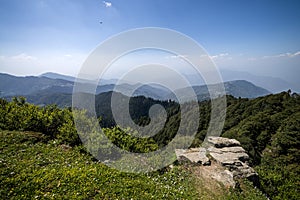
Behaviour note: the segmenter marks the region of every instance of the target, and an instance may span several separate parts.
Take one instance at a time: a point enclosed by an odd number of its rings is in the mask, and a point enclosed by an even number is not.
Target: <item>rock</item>
[[[178,161],[181,162],[189,162],[195,164],[209,165],[210,163],[210,161],[206,155],[206,149],[204,148],[193,148],[186,150],[180,149],[176,149],[175,151],[177,158]]]
[[[247,165],[243,163],[242,164],[241,166],[236,166],[238,167],[234,170],[232,170],[233,172],[233,176],[236,178],[248,178],[253,176],[257,176],[257,174],[254,170],[254,169]]]
[[[209,147],[207,150],[210,156],[215,160],[222,165],[233,165],[236,163],[244,162],[249,160],[249,156],[248,155],[242,147],[238,146],[235,146],[231,147],[222,147],[224,148]],[[225,141],[224,139],[223,137],[223,141]]]
[[[240,142],[234,139],[230,139],[221,137],[217,137],[209,136],[207,142],[208,140],[208,143],[213,145],[213,146],[217,148],[228,147],[240,146]]]
[[[225,153],[229,152],[236,153],[245,153],[245,151],[242,147],[238,146],[233,146],[235,147],[225,147],[221,148],[209,147],[207,150],[212,153]]]
[[[218,181],[222,183],[223,183],[223,185],[228,187],[232,187],[234,188],[236,184],[234,180],[233,175],[229,170],[225,170],[218,173],[214,173],[212,177],[213,178]]]
[[[204,148],[199,148],[199,155],[201,162],[201,164],[205,166],[206,165],[210,165],[211,162],[210,161],[206,154],[207,154],[207,150]]]
[[[231,163],[240,162],[240,161],[244,162],[248,160],[249,160],[249,158],[248,154],[244,153],[235,153],[231,152],[221,153],[215,153],[209,152],[209,156],[210,154],[212,158],[218,162],[223,165],[227,165]]]
[[[234,188],[236,184],[234,180],[233,175],[229,170],[222,170],[217,173],[213,173],[212,172],[211,177],[214,179],[220,182],[225,186],[228,187],[232,187]]]
[[[208,138],[214,146],[207,149],[208,153],[216,162],[230,170],[233,174],[233,178],[247,178],[253,176],[257,176],[257,175],[253,169],[249,165],[248,167],[247,161],[249,160],[249,156],[248,155],[242,147],[238,146],[236,146],[240,143],[236,140],[218,137],[212,137]]]
[[[253,182],[254,184],[258,183],[258,175],[253,168],[251,168],[248,164],[249,157],[245,150],[240,146],[240,142],[234,139],[230,139],[221,137],[208,137],[208,144],[211,145],[206,148],[200,147],[202,148],[180,149],[175,150],[177,158],[179,162],[187,162],[199,165],[203,165],[201,169],[205,171],[212,171],[205,168],[204,164],[205,165],[210,165],[212,160],[214,164],[220,166],[215,168],[209,168],[212,169],[219,169],[214,171],[214,173],[210,172],[210,176],[216,180],[223,183],[224,185],[228,185],[234,188],[235,184],[234,181],[241,178],[246,178]]]
[[[228,170],[214,162],[212,162],[211,165],[207,166],[198,166],[198,169],[193,169],[198,171],[194,172],[198,175],[199,175],[205,179],[203,180],[208,180],[210,183],[209,179],[211,179],[215,180],[220,183],[227,188],[232,187],[234,188],[236,185],[235,181],[233,178],[233,173]]]

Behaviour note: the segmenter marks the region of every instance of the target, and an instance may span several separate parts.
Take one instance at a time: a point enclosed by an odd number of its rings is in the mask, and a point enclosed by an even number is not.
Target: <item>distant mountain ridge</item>
[[[1,96],[10,96],[23,95],[27,95],[35,93],[39,91],[46,90],[52,87],[73,87],[73,82],[68,81],[60,79],[53,79],[45,77],[30,76],[20,77],[7,74],[0,73],[0,86]]]
[[[231,95],[235,97],[250,98],[254,98],[271,94],[271,92],[263,88],[259,87],[248,81],[242,80],[234,80],[236,81],[231,81],[225,82],[223,83],[225,91],[226,94]],[[217,97],[218,97],[218,93],[212,94],[210,94],[208,90],[208,86],[204,85],[200,85],[202,86],[194,86],[192,87],[195,92],[196,96],[197,94],[198,101],[201,101],[210,99],[210,96]],[[175,91],[179,96],[184,96],[184,99],[188,100],[193,98],[188,96],[186,88],[182,88]],[[215,85],[210,85],[210,89],[214,92],[218,92],[218,84],[213,84]],[[166,99],[175,99],[175,98],[174,94],[169,94]]]
[[[76,77],[71,76],[67,75],[64,75],[56,73],[51,72],[48,72],[44,73],[38,76],[41,77],[45,77],[53,79],[58,79],[74,82],[76,79]],[[115,84],[117,83],[117,79],[102,79],[101,81],[101,85],[111,84]],[[81,80],[79,79],[80,80],[77,79],[77,81],[85,83],[90,82],[90,81],[82,79]]]
[[[222,76],[224,82],[236,80],[246,80],[256,85],[257,86],[264,88],[273,93],[276,93],[284,91],[291,89],[294,91],[300,92],[300,87],[291,83],[287,82],[287,81],[277,77],[265,76],[260,76],[254,75],[250,73],[241,71],[224,70],[220,70],[220,72]]]
[[[61,74],[52,72],[48,72],[44,73],[38,76],[41,77],[45,77],[53,79],[60,79],[69,81],[74,82],[76,78],[72,76],[66,75]]]
[[[297,92],[300,92],[300,87],[299,85],[295,85],[287,81],[277,77],[267,76],[261,76],[252,74],[248,72],[240,71],[235,71],[223,69],[221,69],[220,72],[224,83],[225,82],[237,80],[245,80],[252,83],[257,86],[261,87],[273,93],[276,93],[289,90],[290,89]],[[55,79],[60,79],[64,80],[71,81],[73,82],[76,78],[72,76],[64,75],[56,73],[51,72],[47,72],[47,73],[42,74],[39,76]],[[200,76],[196,75],[189,74],[185,74],[186,78],[190,81],[193,86],[204,85],[205,83]],[[105,85],[108,84],[116,84],[118,80],[116,79],[111,79],[107,80],[102,80],[101,84]]]
[[[28,98],[29,102],[41,104],[57,103],[62,106],[70,106],[70,100],[64,100],[64,98],[70,99],[73,91],[74,82],[69,80],[75,80],[70,76],[66,76],[54,73],[48,73],[38,76],[19,77],[7,74],[0,74],[0,85],[1,97],[24,96]],[[121,93],[127,96],[143,96],[159,100],[177,100],[173,92],[168,89],[161,86],[153,84],[145,85],[139,83],[133,84],[124,83],[119,85],[111,84],[102,84],[96,88],[96,94],[113,91]],[[226,81],[224,84],[226,94],[237,97],[248,98],[254,98],[272,93],[245,80]],[[206,85],[201,85],[199,86],[192,86],[195,92],[199,101],[208,100],[210,96]],[[186,88],[180,88],[182,89],[175,90],[176,94],[182,95],[186,101],[192,100],[191,99],[186,92]],[[91,84],[83,81],[79,84]],[[59,103],[57,101],[52,99],[59,99]],[[214,89],[214,84],[210,86]]]

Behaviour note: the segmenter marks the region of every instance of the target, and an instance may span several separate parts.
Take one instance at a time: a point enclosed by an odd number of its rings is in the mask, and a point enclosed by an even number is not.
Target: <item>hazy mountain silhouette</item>
[[[50,73],[46,73],[48,77],[42,76],[34,77],[36,76],[19,77],[6,74],[0,74],[0,89],[2,97],[22,96],[26,96],[30,102],[38,104],[48,104],[55,103],[61,106],[71,105],[68,100],[64,100],[64,98],[71,99],[71,94],[72,96],[74,82],[70,81],[73,77]],[[168,89],[156,84],[143,85],[142,83],[132,84],[125,83],[120,85],[108,84],[102,84],[97,86],[96,90],[96,94],[113,91],[121,93],[127,96],[143,96],[161,100],[176,100],[175,94]],[[226,94],[228,94],[236,97],[253,98],[270,94],[268,90],[264,89],[244,80],[236,80],[234,81],[229,81],[224,83]],[[209,99],[209,93],[206,85],[198,85],[193,87],[199,101]],[[182,88],[175,91],[179,94],[187,101],[191,99],[186,92],[186,88]],[[79,82],[84,86],[91,83],[85,82]],[[215,88],[214,84],[211,88]],[[212,95],[216,96],[219,94],[214,94]],[[82,92],[88,92],[87,90]],[[70,80],[63,80],[68,79]]]

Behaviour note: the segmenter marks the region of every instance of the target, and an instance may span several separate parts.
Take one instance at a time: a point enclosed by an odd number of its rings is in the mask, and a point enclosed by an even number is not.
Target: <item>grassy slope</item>
[[[79,146],[71,149],[61,145],[57,145],[54,140],[50,141],[41,134],[32,132],[0,131],[0,199],[108,199],[213,199],[257,199],[262,196],[253,189],[247,189],[246,195],[241,195],[235,191],[227,194],[225,189],[221,187],[207,187],[207,180],[196,178],[186,170],[184,170],[180,167],[176,167],[169,171],[162,173],[157,172],[149,174],[130,174],[119,172],[104,165],[96,162],[88,155],[83,152]],[[215,185],[211,181],[209,185]],[[217,188],[218,192],[214,192]]]
[[[0,192],[1,199],[13,198],[18,199],[22,198],[79,199],[93,198],[98,199],[127,199],[138,196],[145,199],[161,199],[165,197],[174,199],[175,197],[186,199],[195,198],[197,194],[190,182],[191,178],[187,174],[179,170],[175,170],[160,175],[157,173],[145,175],[129,174],[122,173],[109,168],[102,164],[93,161],[91,157],[80,151],[80,148],[67,149],[57,145],[53,141],[47,142],[42,142],[38,140],[47,140],[41,134],[29,132],[16,132],[2,131],[0,134],[0,148],[1,152],[0,159],[0,183],[1,187]]]

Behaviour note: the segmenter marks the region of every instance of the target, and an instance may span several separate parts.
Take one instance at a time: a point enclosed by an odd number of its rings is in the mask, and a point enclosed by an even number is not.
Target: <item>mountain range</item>
[[[250,82],[257,86],[264,88],[269,91],[273,93],[278,93],[284,91],[286,91],[290,89],[295,92],[300,92],[300,85],[296,85],[278,77],[266,76],[255,75],[248,72],[240,71],[234,71],[225,69],[221,69],[220,72],[223,82],[226,82],[236,80],[245,80]],[[200,75],[194,74],[185,74],[184,76],[190,81],[192,85],[200,85],[205,84],[204,80],[203,79]],[[213,72],[209,73],[207,73],[207,76],[214,76]]]
[[[21,77],[0,73],[0,96],[2,97],[9,98],[15,96],[25,96],[29,102],[37,104],[46,104],[55,103],[61,106],[69,106],[70,105],[75,78],[71,76],[67,76],[50,72],[37,76],[29,76]],[[139,83],[134,84],[124,83],[116,86],[117,80],[115,79],[110,80],[101,80],[101,85],[98,85],[96,89],[96,94],[99,94],[112,91],[119,92],[128,96],[144,96],[159,100],[176,100],[174,93],[178,94],[183,95],[187,101],[191,98],[185,93],[187,88],[182,88],[178,89],[173,92],[162,86],[155,84],[147,84],[147,85]],[[253,98],[270,94],[271,92],[263,88],[259,87],[248,81],[242,80],[236,80],[224,82],[225,93],[236,97],[249,98]],[[192,87],[197,95],[199,101],[205,100],[209,98],[208,90],[206,85],[196,85]],[[79,80],[80,84],[90,84],[87,80]],[[216,86],[212,85],[210,86],[213,88]],[[132,95],[132,91],[134,91]]]

